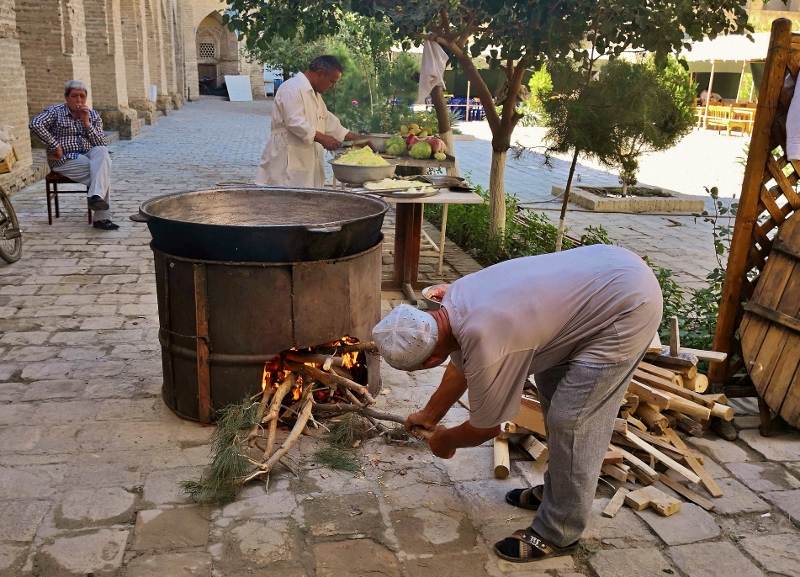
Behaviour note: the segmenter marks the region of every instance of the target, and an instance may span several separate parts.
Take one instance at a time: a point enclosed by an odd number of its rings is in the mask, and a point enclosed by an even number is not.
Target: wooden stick
[[[700,423],[678,411],[669,410],[668,413],[676,418],[678,427],[687,433],[693,436],[699,437],[703,437],[703,429]]]
[[[708,408],[713,407],[713,401],[706,398],[702,395],[676,385],[670,381],[646,373],[642,371],[636,370],[634,376],[643,382],[653,387],[663,391],[672,393],[676,395],[692,401]]]
[[[640,405],[637,409],[636,413],[647,426],[647,428],[660,434],[668,427],[668,419],[659,412],[648,405]]]
[[[638,419],[634,417],[629,415],[626,419],[626,423],[630,424],[634,427],[640,430],[645,431],[647,430],[647,426]],[[623,431],[616,431],[616,428],[614,432],[625,432]]]
[[[628,386],[628,391],[630,391],[637,395],[641,401],[657,406],[660,409],[666,409],[670,408],[670,398],[662,392],[655,389],[645,384],[632,379]]]
[[[627,471],[621,468],[619,464],[608,464],[606,465],[602,465],[601,470],[601,474],[604,475],[609,476],[621,482],[626,482],[629,474],[629,470]]]
[[[679,322],[677,316],[672,316],[670,319],[670,343],[669,352],[670,356],[674,357],[678,357],[680,354],[680,345]]]
[[[254,446],[259,432],[262,427],[262,421],[266,407],[272,395],[272,390],[263,390],[261,396],[258,408],[254,422],[255,423],[248,434],[246,441],[250,447]]]
[[[695,492],[665,475],[662,475],[658,482],[662,483],[674,491],[708,511],[713,510],[715,506],[712,502]]]
[[[640,439],[629,431],[625,436],[625,438],[637,445],[643,450],[649,453],[665,465],[679,473],[692,482],[697,483],[701,481],[700,477],[691,471],[646,442]]]
[[[369,404],[375,404],[375,400],[368,391],[367,388],[351,380],[341,376],[323,371],[318,368],[287,360],[286,364],[289,369],[303,374],[319,381],[326,385],[330,386],[331,384],[352,390],[365,397]]]
[[[625,496],[629,491],[624,487],[620,487],[616,492],[602,512],[603,515],[607,517],[614,518],[625,501]]]
[[[643,361],[639,363],[638,369],[644,372],[652,374],[670,381],[675,382],[676,373],[666,368],[660,367]]]
[[[731,421],[734,417],[734,411],[732,407],[718,403],[715,403],[714,407],[711,410],[711,415],[722,419],[726,421]]]
[[[336,354],[337,355],[354,352],[372,352],[377,351],[377,347],[374,342],[363,342],[347,345],[342,345],[335,347],[317,347],[312,350],[316,353],[325,355],[330,354]]]
[[[641,470],[649,477],[657,481],[659,477],[659,473],[653,469],[651,467],[629,452],[621,448],[615,447],[623,453],[623,458],[636,468]]]
[[[311,415],[312,402],[311,395],[312,385],[308,384],[303,394],[303,405],[299,413],[296,421],[290,433],[284,441],[281,446],[258,470],[247,477],[244,482],[246,482],[264,475],[268,474],[277,462],[281,460],[300,436],[308,421]]]
[[[342,403],[334,404],[323,404],[313,403],[314,412],[338,414],[356,412],[376,419],[393,422],[401,424],[405,424],[406,418],[398,415],[378,411],[366,406]]]
[[[670,398],[670,408],[681,412],[689,416],[698,420],[702,420],[709,419],[711,415],[711,408],[706,407],[672,393],[664,391]]]
[[[683,387],[692,391],[699,393],[703,393],[708,389],[709,383],[707,376],[699,373],[694,376],[694,377],[684,380]]]
[[[503,479],[508,477],[510,470],[510,458],[508,444],[508,440],[495,437],[494,442],[494,474],[496,478]]]
[[[520,447],[524,450],[536,461],[546,462],[549,455],[548,447],[531,435],[526,435],[519,443]]]
[[[683,458],[688,465],[692,468],[700,479],[700,481],[706,488],[712,496],[717,497],[722,496],[722,491],[716,483],[705,470],[697,461],[693,456],[687,455]],[[679,450],[684,451],[688,449],[682,439],[672,430],[667,430],[667,434],[671,441]]]
[[[344,365],[344,358],[336,356],[310,353],[303,353],[296,351],[287,351],[285,354],[285,359],[296,362],[305,363],[312,363],[321,365],[325,365],[327,363],[340,367]]]
[[[272,398],[269,411],[265,417],[263,422],[269,422],[269,426],[266,447],[262,459],[262,461],[268,457],[272,452],[274,445],[278,419],[281,404],[284,397],[296,384],[296,377],[295,373],[291,373],[279,386]]]

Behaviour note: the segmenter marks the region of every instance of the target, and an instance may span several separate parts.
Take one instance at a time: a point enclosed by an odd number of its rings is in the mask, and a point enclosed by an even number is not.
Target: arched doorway
[[[221,24],[221,14],[215,11],[206,16],[197,27],[196,38],[196,46],[198,73],[199,94],[211,94],[222,95],[226,93],[224,86],[224,75],[237,75],[239,70],[238,55],[238,43],[235,35]]]

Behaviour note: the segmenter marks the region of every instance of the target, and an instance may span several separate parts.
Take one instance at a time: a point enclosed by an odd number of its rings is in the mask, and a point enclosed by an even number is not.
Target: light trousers
[[[112,162],[107,147],[103,146],[97,146],[90,149],[85,155],[81,155],[75,159],[69,159],[55,169],[55,172],[88,186],[88,197],[99,196],[110,204],[110,183]],[[110,207],[108,210],[99,210],[94,212],[94,220],[111,220]]]
[[[614,364],[603,364],[574,361],[555,366],[534,376],[544,418],[549,455],[548,468],[544,476],[543,500],[530,527],[537,533],[560,548],[576,542],[587,526],[596,489],[598,476],[607,450],[622,399],[635,369],[644,355],[644,350],[640,356]]]

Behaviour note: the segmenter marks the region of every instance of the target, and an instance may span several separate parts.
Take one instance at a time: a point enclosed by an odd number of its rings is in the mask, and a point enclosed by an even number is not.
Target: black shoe
[[[105,230],[115,230],[119,229],[119,225],[115,224],[110,220],[97,220],[93,222],[93,227],[98,229]]]
[[[109,210],[109,205],[103,198],[98,195],[94,195],[89,198],[88,203],[89,209],[93,211],[104,210]]]

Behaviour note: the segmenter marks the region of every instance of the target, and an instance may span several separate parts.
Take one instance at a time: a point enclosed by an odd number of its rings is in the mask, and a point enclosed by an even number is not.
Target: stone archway
[[[207,15],[198,25],[195,37],[198,73],[198,89],[200,94],[216,93],[224,82],[224,75],[239,75],[239,65],[238,42],[235,34],[221,24],[221,15],[215,11]]]

